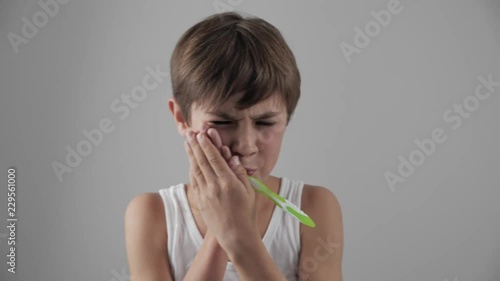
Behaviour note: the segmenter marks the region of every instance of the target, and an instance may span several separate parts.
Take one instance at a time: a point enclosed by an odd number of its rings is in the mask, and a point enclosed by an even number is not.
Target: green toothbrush
[[[306,225],[313,228],[315,227],[314,221],[305,213],[296,206],[281,196],[273,192],[265,185],[261,181],[256,178],[252,176],[247,176],[255,190],[263,194],[269,198],[278,206],[286,212],[292,215],[301,222]]]

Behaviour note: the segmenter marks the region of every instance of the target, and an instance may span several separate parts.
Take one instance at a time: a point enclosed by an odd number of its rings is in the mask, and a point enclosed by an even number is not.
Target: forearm
[[[257,280],[273,280],[275,281],[282,280],[286,281],[285,276],[281,273],[268,252],[258,234],[256,235],[250,235],[244,239],[238,241],[224,247],[228,257],[232,262],[241,279],[246,281]]]
[[[224,275],[228,259],[227,255],[215,238],[208,230],[203,242],[192,264],[184,278],[183,281],[198,280],[208,280],[212,281],[223,280]]]

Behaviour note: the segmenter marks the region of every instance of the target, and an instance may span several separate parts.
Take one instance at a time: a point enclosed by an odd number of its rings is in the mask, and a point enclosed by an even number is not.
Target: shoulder
[[[315,222],[316,226],[313,228],[301,224],[300,229],[301,251],[300,250],[299,263],[301,280],[311,278],[311,280],[342,280],[342,262],[344,237],[343,236],[343,230],[342,213],[339,201],[333,192],[328,188],[321,186],[317,186],[304,184],[301,209]],[[311,271],[311,264],[315,269]]]
[[[135,276],[137,280],[173,280],[169,263],[168,252],[166,224],[164,208],[162,199],[159,193],[143,193],[133,198],[129,203],[125,212],[125,239],[126,249],[130,270],[130,275]]]
[[[326,187],[307,184],[304,184],[303,189],[301,203],[301,209],[309,215],[314,219],[319,220],[326,215],[328,215],[329,219],[341,219],[342,214],[341,209],[340,203],[336,196],[330,189]]]
[[[125,218],[126,227],[131,226],[136,229],[150,230],[152,234],[160,238],[166,236],[166,225],[164,203],[159,193],[147,192],[148,193],[143,193],[136,196],[129,202],[125,212]]]
[[[132,218],[138,215],[144,214],[146,213],[155,214],[155,216],[162,216],[164,212],[164,208],[162,199],[159,193],[150,192],[146,192],[136,196],[129,202],[126,210],[125,215]],[[161,211],[163,212],[156,212]]]

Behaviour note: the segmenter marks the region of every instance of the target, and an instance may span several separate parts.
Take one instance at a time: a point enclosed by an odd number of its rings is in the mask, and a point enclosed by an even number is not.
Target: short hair
[[[250,17],[244,18],[235,12],[226,12],[209,16],[188,29],[181,37],[177,43],[171,57],[170,65],[171,81],[174,97],[180,107],[184,119],[189,125],[191,116],[190,111],[193,104],[212,109],[216,108],[226,102],[233,94],[244,93],[237,103],[237,110],[246,109],[273,96],[273,93],[279,95],[287,110],[287,126],[296,108],[300,95],[300,87],[301,79],[294,55],[277,28],[266,21],[256,17]]]

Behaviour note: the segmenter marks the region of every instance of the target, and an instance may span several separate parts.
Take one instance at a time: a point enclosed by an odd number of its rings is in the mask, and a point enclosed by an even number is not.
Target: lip
[[[248,175],[253,175],[255,173],[256,169],[252,169],[246,168],[245,169]]]

